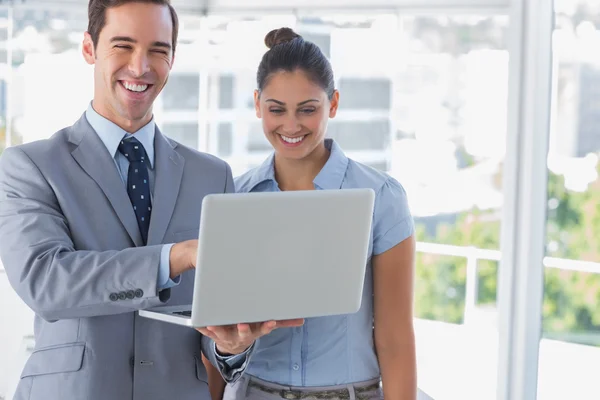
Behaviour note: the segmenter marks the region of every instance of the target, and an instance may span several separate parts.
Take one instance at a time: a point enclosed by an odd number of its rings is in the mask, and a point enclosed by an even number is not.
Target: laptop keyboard
[[[191,310],[189,311],[185,311],[173,312],[173,314],[181,315],[191,317]]]

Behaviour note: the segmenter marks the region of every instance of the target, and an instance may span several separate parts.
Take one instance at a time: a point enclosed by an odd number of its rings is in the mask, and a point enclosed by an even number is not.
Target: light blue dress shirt
[[[304,327],[279,329],[264,337],[257,343],[246,373],[260,379],[289,386],[327,386],[361,382],[379,378],[380,374],[373,336],[373,274],[371,258],[388,250],[414,234],[414,225],[403,187],[394,179],[388,175],[347,158],[337,144],[332,139],[326,139],[325,144],[330,151],[329,159],[314,180],[315,190],[362,188],[372,188],[376,194],[369,253],[361,309],[355,314],[305,319]],[[274,176],[274,155],[271,155],[262,165],[237,178],[235,182],[237,192],[263,192],[280,190]]]
[[[90,103],[85,114],[87,120],[99,137],[114,160],[115,164],[123,182],[124,188],[126,190],[129,162],[125,156],[118,151],[118,147],[121,141],[134,136],[143,145],[148,157],[149,164],[148,169],[150,184],[151,199],[153,200],[154,185],[154,146],[155,124],[154,119],[133,134],[127,132],[109,120],[100,115],[95,111]],[[180,283],[180,276],[173,280],[169,279],[170,271],[170,264],[169,257],[171,248],[174,244],[166,244],[162,246],[158,277],[158,290],[162,290],[170,288]]]

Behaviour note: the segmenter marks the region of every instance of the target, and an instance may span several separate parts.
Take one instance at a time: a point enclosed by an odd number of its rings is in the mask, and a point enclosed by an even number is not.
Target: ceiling
[[[177,11],[203,14],[207,13],[276,12],[292,12],[296,10],[307,10],[316,11],[320,10],[377,11],[394,9],[398,10],[425,11],[483,11],[487,10],[492,11],[506,10],[512,0],[367,0],[241,0],[171,0]],[[45,8],[68,7],[83,9],[87,8],[88,0],[0,0],[0,5],[12,5],[16,7],[41,7]]]

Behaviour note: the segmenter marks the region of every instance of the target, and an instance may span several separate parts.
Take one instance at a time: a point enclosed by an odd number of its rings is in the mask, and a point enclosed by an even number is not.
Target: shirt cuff
[[[170,279],[170,250],[174,244],[167,244],[162,247],[161,254],[157,283],[158,291],[161,291],[179,285],[181,278],[179,275],[174,280]]]
[[[223,356],[219,354],[216,348],[216,345],[213,341],[213,349],[217,362],[218,363],[224,379],[228,382],[233,382],[238,379],[246,368],[250,358],[250,356],[256,345],[256,340],[247,350],[240,354],[229,356]]]

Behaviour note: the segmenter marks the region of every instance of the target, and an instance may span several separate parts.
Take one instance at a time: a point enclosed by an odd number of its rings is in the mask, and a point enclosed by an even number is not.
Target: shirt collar
[[[340,189],[345,176],[349,161],[337,143],[332,139],[325,139],[325,146],[330,151],[330,155],[326,163],[313,182],[317,188],[325,190],[330,189]],[[272,153],[260,166],[256,168],[250,181],[249,192],[259,184],[265,181],[271,181],[275,182],[274,165],[274,153]]]
[[[348,167],[349,160],[336,142],[332,139],[325,139],[325,147],[330,151],[330,155],[326,163],[319,173],[315,178],[313,182],[315,186],[323,190],[336,189],[340,189]]]
[[[252,174],[249,181],[249,192],[253,189],[258,185],[263,182],[267,181],[271,181],[275,182],[274,167],[274,153],[272,153],[261,165],[256,168]]]
[[[93,108],[91,101],[85,113],[86,118],[105,146],[112,157],[115,157],[121,140],[134,136],[143,145],[150,163],[150,168],[153,168],[154,162],[154,147],[155,125],[154,118],[147,124],[132,134],[127,132],[109,120],[97,113]]]

